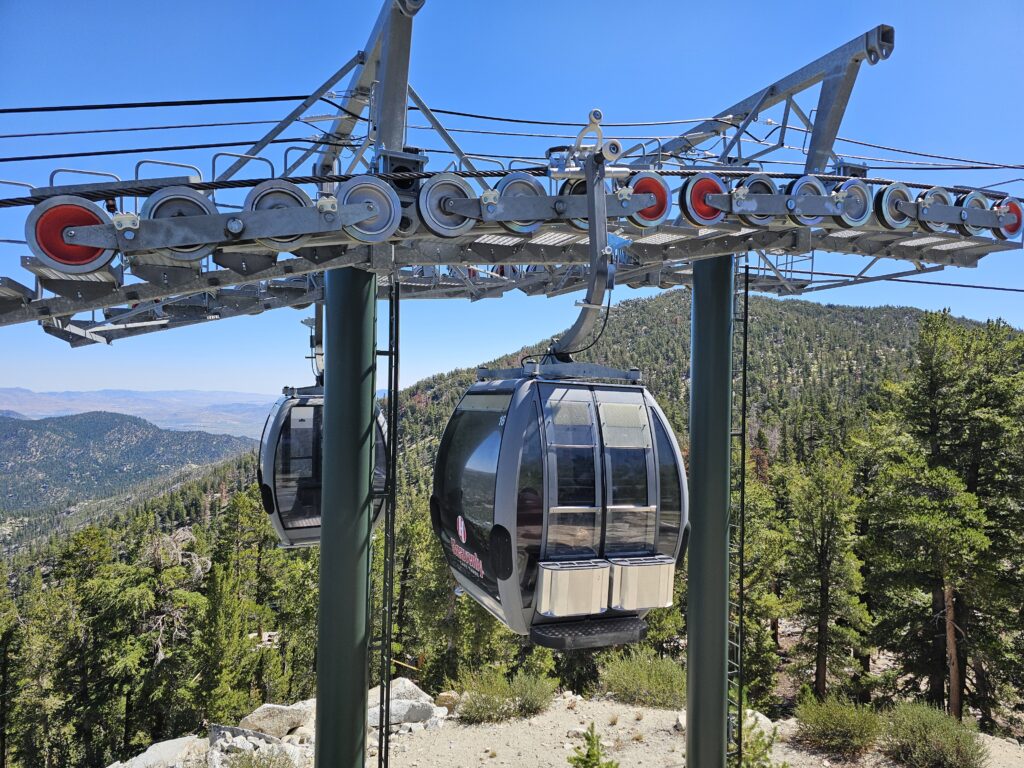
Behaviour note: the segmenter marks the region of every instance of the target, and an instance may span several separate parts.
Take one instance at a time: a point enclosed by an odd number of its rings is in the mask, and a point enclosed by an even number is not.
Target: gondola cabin
[[[288,548],[319,544],[321,519],[323,420],[323,388],[311,387],[303,389],[289,389],[275,404],[267,419],[261,441],[258,468],[258,478],[263,504],[282,546]],[[386,423],[383,413],[376,409],[372,515],[374,525],[383,506],[386,487]]]
[[[459,586],[511,629],[540,645],[561,649],[605,646],[638,641],[647,633],[643,616],[651,609],[672,605],[674,572],[684,550],[688,531],[686,478],[680,450],[661,409],[644,386],[535,378],[476,382],[460,401],[443,435],[436,460],[431,508],[432,525]]]

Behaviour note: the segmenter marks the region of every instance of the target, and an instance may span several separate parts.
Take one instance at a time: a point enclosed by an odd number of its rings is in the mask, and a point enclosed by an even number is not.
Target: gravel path
[[[586,728],[593,721],[606,749],[607,758],[618,761],[621,768],[685,768],[685,734],[675,730],[676,712],[629,706],[602,700],[569,699],[558,697],[545,713],[529,719],[496,724],[469,726],[450,720],[442,729],[392,736],[391,763],[395,768],[474,768],[478,766],[514,766],[518,768],[568,768],[567,758],[583,740],[570,732]],[[774,750],[776,760],[788,762],[791,768],[898,768],[892,763],[879,755],[870,755],[857,763],[845,763],[825,755],[808,752],[787,741],[794,723],[784,723]],[[1024,768],[1024,749],[1000,739],[983,736],[991,754],[990,768]],[[367,766],[377,766],[374,757],[367,760]]]

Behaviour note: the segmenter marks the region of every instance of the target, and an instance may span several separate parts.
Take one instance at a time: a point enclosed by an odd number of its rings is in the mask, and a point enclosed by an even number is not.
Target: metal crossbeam
[[[315,238],[294,257],[250,245],[229,246],[214,254],[213,261],[221,266],[182,262],[151,254],[135,256],[128,267],[137,280],[128,280],[120,269],[111,268],[84,275],[64,275],[27,256],[23,265],[36,274],[42,288],[59,294],[46,297],[5,277],[0,283],[0,326],[26,322],[68,320],[83,313],[151,301],[173,302],[198,294],[209,294],[212,308],[217,308],[218,294],[234,286],[255,285],[265,294],[294,288],[293,278],[341,267],[372,268],[373,262],[369,246],[329,247]],[[689,284],[693,262],[732,253],[763,252],[770,265],[752,284],[754,289],[792,295],[811,290],[809,276],[787,276],[775,261],[817,250],[909,262],[931,271],[935,266],[975,266],[985,254],[1021,248],[1019,242],[905,231],[789,228],[773,229],[707,229],[666,225],[655,231],[614,230],[620,236],[633,238],[625,248],[626,260],[617,262],[617,281],[638,286],[668,287]],[[553,223],[528,236],[513,235],[494,227],[474,229],[469,236],[450,240],[424,236],[406,239],[393,247],[391,258],[409,298],[488,298],[516,290],[532,295],[562,295],[586,286],[590,259],[587,234]],[[852,275],[828,281],[830,288],[867,282]],[[210,320],[227,316],[211,312]],[[258,311],[287,305],[272,304]],[[162,328],[179,327],[168,322]]]
[[[720,112],[713,119],[701,123],[658,148],[661,156],[682,155],[710,139],[722,135],[735,126],[745,127],[745,120],[784,102],[790,103],[794,96],[818,84],[823,84],[818,103],[817,118],[812,134],[806,167],[807,174],[822,171],[831,152],[861,62],[866,59],[872,64],[890,57],[895,43],[895,32],[891,26],[880,25]],[[644,145],[638,145],[625,152],[629,155],[641,150]],[[638,166],[644,163],[641,157],[632,162]]]

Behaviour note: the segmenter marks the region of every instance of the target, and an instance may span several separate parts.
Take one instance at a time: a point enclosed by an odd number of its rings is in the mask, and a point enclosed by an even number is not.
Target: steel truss
[[[343,77],[350,78],[329,133],[284,168],[282,178],[318,183],[317,202],[291,207],[205,213],[167,221],[126,213],[64,231],[64,241],[109,252],[109,262],[88,271],[69,270],[39,254],[23,256],[21,266],[35,277],[34,287],[0,277],[0,326],[35,321],[48,333],[77,347],[284,307],[300,308],[323,299],[323,271],[350,266],[376,272],[382,298],[393,279],[402,285],[404,298],[496,298],[516,289],[528,295],[560,296],[589,286],[593,258],[587,233],[578,227],[588,219],[587,196],[500,197],[491,186],[512,170],[480,171],[415,90],[386,96],[420,112],[457,159],[456,175],[472,178],[483,195],[448,202],[448,212],[464,216],[473,226],[441,237],[422,223],[414,192],[437,173],[425,171],[430,158],[387,146],[366,157],[375,140],[378,91],[389,66],[381,51],[391,4],[386,2],[367,44],[260,140],[208,183],[198,175],[34,188],[30,199],[45,207],[68,195],[90,200],[142,199],[169,190],[256,186],[258,181],[232,178]],[[629,219],[653,200],[650,194],[607,195],[615,282],[635,287],[689,286],[695,261],[730,254],[751,254],[751,290],[792,295],[941,270],[948,266],[973,267],[987,254],[1021,247],[1019,241],[988,237],[992,230],[1014,225],[1013,210],[954,205],[951,197],[928,206],[909,198],[897,201],[893,213],[910,223],[897,229],[874,212],[852,227],[841,222],[842,194],[752,194],[741,180],[788,151],[787,134],[803,137],[802,170],[836,184],[865,174],[844,164],[832,147],[862,60],[874,64],[889,57],[896,41],[891,27],[879,26],[669,140],[651,139],[620,150],[614,167],[633,171],[645,167],[683,183],[708,170],[738,185],[705,198],[723,217],[696,225],[675,202],[665,223],[646,228]],[[391,235],[371,244],[352,236],[352,229],[381,212],[373,203],[342,204],[333,195],[363,165],[396,187],[404,223]],[[846,274],[819,274],[805,255],[817,252],[849,254],[867,258]],[[408,49],[414,10],[404,4],[407,22],[389,51]],[[752,124],[774,124],[775,141],[750,139]],[[804,111],[796,97],[820,84],[815,110]],[[515,216],[532,218],[540,223],[530,232],[509,231]],[[315,177],[290,176],[316,152]],[[528,169],[531,174],[565,178],[552,166]],[[198,249],[207,254],[193,262],[181,256]],[[366,124],[366,137],[355,137],[355,129]],[[970,223],[966,234],[952,227]]]

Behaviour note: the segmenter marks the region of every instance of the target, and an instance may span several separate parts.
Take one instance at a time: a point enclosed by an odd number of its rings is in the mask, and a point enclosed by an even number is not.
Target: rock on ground
[[[460,695],[454,691],[446,691],[439,694],[434,701],[435,706],[446,708],[449,714],[454,713],[461,699]]]
[[[268,734],[280,739],[286,736],[294,729],[313,726],[315,722],[315,708],[306,702],[300,703],[288,706],[273,704],[264,704],[240,721],[239,727]]]
[[[206,768],[206,755],[209,748],[209,741],[201,737],[191,735],[154,744],[141,754],[124,763],[115,763],[108,768]]]
[[[686,710],[682,710],[677,716],[674,725],[674,730],[685,733],[686,729]]]
[[[439,710],[444,708],[435,708],[431,702],[400,700],[392,700],[389,713],[389,725],[425,722],[435,716],[435,709]],[[379,706],[371,706],[367,713],[367,723],[372,727],[378,727],[380,723],[380,713]]]
[[[391,686],[389,725],[403,725],[426,722],[433,719],[441,719],[448,716],[449,710],[443,706],[435,706],[433,697],[423,691],[410,680],[406,678],[397,678],[392,681]],[[369,690],[367,717],[368,727],[375,728],[380,725],[380,687]]]

